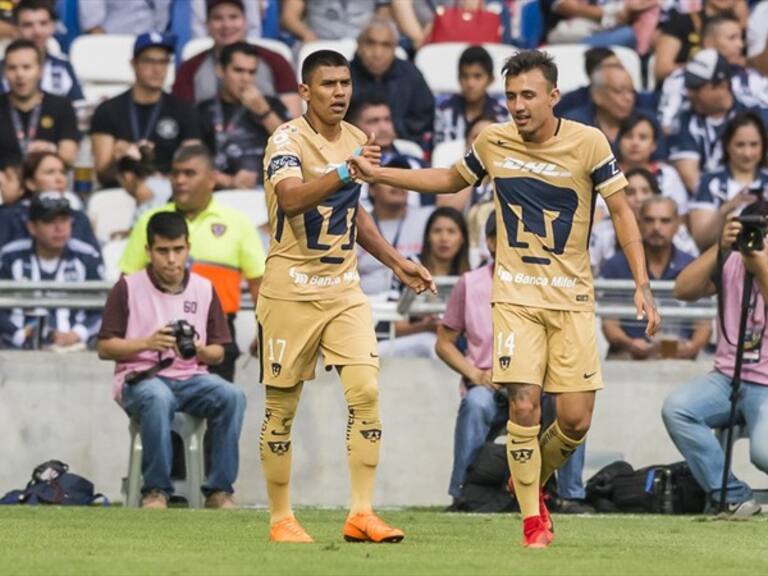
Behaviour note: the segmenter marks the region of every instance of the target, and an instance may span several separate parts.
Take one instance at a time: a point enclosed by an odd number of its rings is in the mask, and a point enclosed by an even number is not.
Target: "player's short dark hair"
[[[28,49],[34,51],[38,62],[42,67],[44,56],[40,52],[34,42],[31,40],[21,38],[13,41],[6,47],[4,59],[7,61],[9,55],[15,52]]]
[[[57,19],[57,14],[53,0],[20,0],[20,2],[13,7],[13,17],[15,22],[18,23],[20,13],[24,11],[32,11],[43,10],[47,11],[51,20],[56,21]]]
[[[732,119],[728,121],[724,129],[722,137],[723,160],[723,164],[728,164],[730,160],[728,148],[738,129],[751,125],[755,127],[758,131],[761,143],[761,149],[759,166],[766,167],[766,154],[768,151],[768,136],[765,125],[760,114],[750,110],[736,114]]]
[[[726,10],[711,17],[706,19],[702,28],[701,37],[704,38],[714,34],[718,27],[723,24],[728,22],[737,24],[737,25],[741,26],[740,21],[734,12],[730,10]]]
[[[473,65],[479,65],[490,77],[494,76],[493,70],[494,64],[492,57],[486,49],[479,45],[473,45],[465,49],[461,54],[458,63],[458,70],[460,74],[463,67]]]
[[[522,50],[509,58],[502,69],[502,72],[506,79],[518,76],[523,73],[531,71],[536,69],[540,70],[551,87],[557,87],[558,72],[557,67],[552,56],[543,51],[532,49],[530,50]]]
[[[632,114],[620,123],[617,139],[618,142],[641,123],[648,123],[651,127],[654,140],[658,141],[660,135],[658,125],[650,118],[642,114]]]
[[[248,42],[244,41],[238,41],[224,47],[221,51],[219,61],[222,68],[226,68],[230,64],[233,59],[235,54],[241,54],[258,59],[258,52],[256,47]]]
[[[639,176],[646,180],[654,195],[661,195],[661,190],[656,176],[646,168],[638,167],[631,169],[626,172],[625,177],[628,179],[634,176]]]
[[[345,67],[350,69],[349,61],[341,53],[331,50],[318,50],[308,55],[302,64],[301,73],[302,83],[308,84],[312,75],[317,68],[322,66],[337,67]]]
[[[591,78],[594,71],[607,59],[615,55],[615,53],[612,49],[604,47],[594,47],[587,50],[584,54],[584,63],[587,76]]]
[[[185,218],[180,212],[174,212],[163,211],[154,214],[149,220],[147,224],[147,246],[152,247],[157,236],[167,239],[174,240],[183,236],[187,243],[189,238],[189,232],[187,223]]]
[[[348,109],[346,117],[349,122],[356,123],[359,119],[363,112],[372,107],[382,106],[386,106],[391,109],[389,101],[386,97],[379,93],[370,93],[358,98],[353,98]]]
[[[214,167],[213,160],[209,149],[202,143],[181,145],[175,152],[172,158],[172,163],[186,162],[194,158],[203,158],[212,170]]]

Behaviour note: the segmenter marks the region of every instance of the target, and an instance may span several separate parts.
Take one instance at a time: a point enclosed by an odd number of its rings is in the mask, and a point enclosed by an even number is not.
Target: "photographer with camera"
[[[187,269],[190,246],[186,218],[178,212],[158,212],[149,219],[146,229],[148,266],[139,272],[122,277],[111,291],[104,309],[97,347],[100,359],[116,361],[113,396],[130,417],[139,421],[144,454],[142,464],[144,508],[165,508],[173,489],[171,478],[172,459],[171,424],[176,410],[207,419],[212,443],[212,458],[210,472],[202,489],[206,497],[206,508],[233,508],[233,484],[238,474],[239,458],[238,445],[246,402],[244,393],[220,377],[209,373],[208,366],[220,363],[224,357],[224,346],[232,342],[227,322],[212,283]]]
[[[693,379],[674,391],[664,402],[662,416],[669,435],[685,459],[698,483],[709,495],[709,508],[717,510],[720,503],[720,490],[726,466],[724,452],[712,429],[728,427],[733,382],[741,382],[736,395],[735,415],[744,423],[749,434],[751,462],[762,471],[768,473],[768,382],[768,340],[765,336],[768,293],[768,249],[764,241],[768,220],[768,203],[760,201],[746,207],[741,216],[729,215],[718,244],[714,245],[680,273],[675,284],[675,297],[689,302],[718,293],[718,338],[713,372]],[[761,513],[761,509],[752,496],[750,486],[729,474],[726,495],[727,510],[737,519]],[[753,275],[748,299],[742,300],[747,272]],[[743,352],[740,363],[736,353],[743,337]],[[746,313],[744,330],[739,330],[742,311]]]

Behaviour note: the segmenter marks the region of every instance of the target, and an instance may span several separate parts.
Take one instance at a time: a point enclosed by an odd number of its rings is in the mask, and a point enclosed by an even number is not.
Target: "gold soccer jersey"
[[[356,230],[355,225],[361,184],[352,181],[328,197],[319,206],[289,218],[279,208],[275,188],[280,181],[293,177],[308,182],[320,177],[344,163],[366,140],[364,133],[346,122],[342,122],[340,135],[337,141],[331,142],[315,131],[304,116],[280,126],[270,138],[265,154],[265,188],[271,232],[271,238],[266,264],[266,270],[260,292],[268,298],[305,301],[334,299],[359,288],[355,243]]]
[[[597,194],[606,198],[626,187],[627,183],[604,135],[597,129],[560,118],[555,135],[546,142],[540,144],[522,141],[513,122],[489,126],[481,132],[464,158],[455,166],[466,181],[473,184],[488,175],[494,186],[498,236],[496,265],[492,301],[533,307],[560,310],[585,311],[594,309],[592,280],[588,250],[588,242]]]

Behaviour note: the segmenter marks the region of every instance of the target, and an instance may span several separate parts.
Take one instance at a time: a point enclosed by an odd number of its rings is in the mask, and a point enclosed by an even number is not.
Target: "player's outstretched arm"
[[[366,251],[392,270],[404,285],[419,293],[429,290],[436,294],[436,287],[429,271],[421,265],[406,259],[390,244],[384,239],[371,217],[362,206],[359,206],[356,220],[357,234],[357,241]]]
[[[455,168],[400,169],[377,166],[366,158],[355,157],[350,159],[349,163],[352,176],[369,183],[379,183],[427,194],[450,194],[455,193],[465,188],[472,183],[465,180]]]
[[[661,319],[655,304],[647,272],[644,250],[642,240],[635,216],[626,199],[624,191],[623,190],[613,194],[606,199],[618,240],[630,267],[636,286],[634,301],[637,311],[637,319],[647,319],[646,333],[649,337],[657,332],[661,324]]]

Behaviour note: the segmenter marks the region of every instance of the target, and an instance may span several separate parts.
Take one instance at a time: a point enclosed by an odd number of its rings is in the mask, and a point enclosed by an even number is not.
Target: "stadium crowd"
[[[698,256],[717,244],[727,216],[768,195],[768,0],[356,0],[153,0],[0,0],[0,40],[4,45],[0,102],[0,279],[69,282],[115,278],[145,267],[146,223],[155,212],[176,210],[184,214],[190,227],[192,270],[211,280],[232,334],[243,287],[257,298],[270,233],[263,221],[258,235],[243,211],[216,199],[235,189],[263,200],[265,147],[278,126],[303,112],[296,69],[312,46],[336,47],[350,56],[353,97],[346,119],[372,137],[382,151],[382,165],[406,169],[454,164],[486,125],[509,119],[498,77],[502,54],[512,54],[512,47],[576,45],[588,84],[562,94],[556,115],[596,127],[606,135],[629,182],[626,193],[640,225],[650,279],[673,280]],[[434,275],[489,279],[496,233],[485,225],[493,209],[492,186],[486,181],[453,195],[430,197],[382,184],[365,185],[361,200],[384,237],[401,253],[423,264]],[[381,341],[381,355],[439,357],[462,374],[462,407],[456,433],[467,441],[457,449],[457,467],[465,467],[492,427],[500,401],[489,378],[489,335],[471,336],[479,327],[464,311],[490,296],[469,281],[461,280],[444,319],[428,314],[394,324],[395,339]],[[61,350],[94,347],[101,322],[98,313],[82,310],[0,309],[0,348]],[[713,340],[710,321],[686,326],[674,335],[673,351],[647,336],[633,319],[603,319],[603,331],[613,358],[697,358]],[[81,62],[66,54],[85,38],[134,36],[129,55],[134,81],[103,91],[94,80],[79,78]],[[632,278],[604,204],[597,202],[590,242],[592,274],[607,279]],[[90,209],[92,198],[119,187],[132,198],[131,228],[95,234],[106,214]],[[396,299],[401,289],[389,269],[359,247],[359,267],[363,291],[372,298]],[[216,172],[210,187],[176,166],[178,149],[200,144],[209,149]],[[238,350],[235,342],[224,342],[224,364],[216,373],[232,381]],[[427,60],[418,56],[445,42],[462,42],[463,49]],[[109,51],[87,55],[105,69],[129,64],[109,61]],[[455,79],[455,92],[429,83],[436,75]],[[463,470],[454,470],[450,494],[458,496]],[[578,501],[584,490],[577,486],[562,497]],[[201,49],[184,57],[185,47],[202,40]],[[533,173],[547,166],[520,167]],[[560,69],[563,77],[582,71]],[[467,419],[486,423],[473,428]]]

